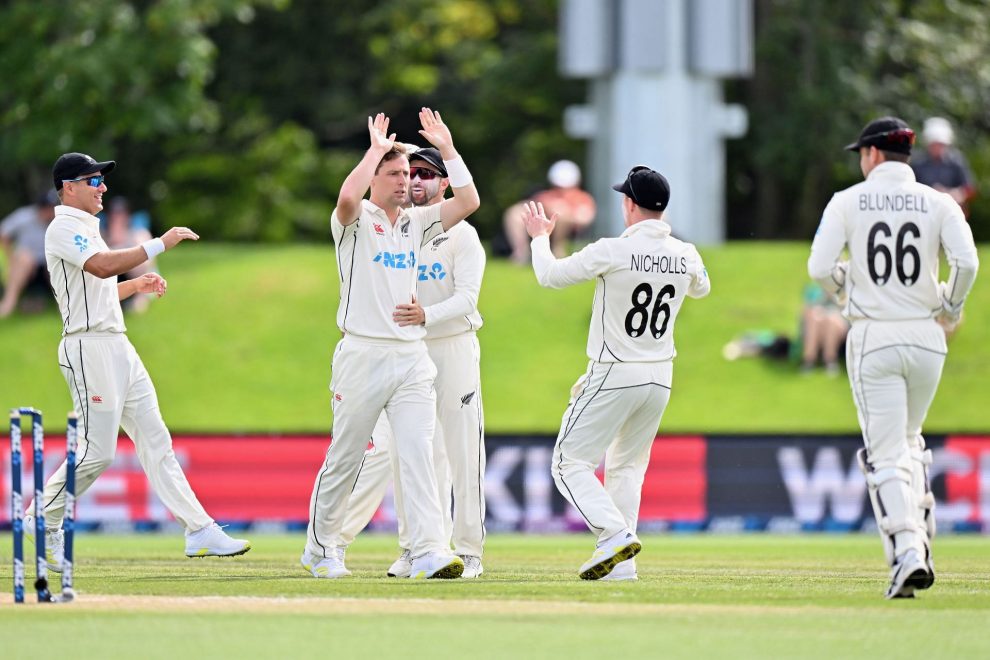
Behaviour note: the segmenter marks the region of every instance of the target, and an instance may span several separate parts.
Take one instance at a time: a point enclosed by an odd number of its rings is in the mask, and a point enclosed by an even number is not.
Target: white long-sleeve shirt
[[[477,331],[484,323],[478,309],[478,300],[486,263],[486,255],[475,228],[463,220],[422,247],[418,269],[418,302],[424,307],[426,334],[427,339],[445,338],[468,332]]]
[[[888,160],[874,168],[863,182],[835,194],[825,209],[808,261],[808,273],[826,290],[836,295],[845,294],[844,315],[850,319],[904,320],[933,318],[944,308],[955,311],[960,309],[973,284],[978,268],[978,257],[971,230],[959,206],[950,196],[918,183],[910,165]],[[940,285],[938,279],[940,245],[945,251],[950,270],[948,281]],[[842,250],[848,246],[849,262],[840,261]]]
[[[710,281],[700,255],[693,245],[672,237],[670,225],[661,220],[645,220],[632,225],[617,238],[602,238],[566,259],[554,259],[547,236],[533,239],[531,249],[533,266],[539,283],[544,287],[560,288],[593,279],[597,280],[587,347],[588,359],[599,362],[657,362],[671,360],[676,354],[674,343],[674,326],[676,317],[686,296],[697,298],[706,296],[710,290]]]

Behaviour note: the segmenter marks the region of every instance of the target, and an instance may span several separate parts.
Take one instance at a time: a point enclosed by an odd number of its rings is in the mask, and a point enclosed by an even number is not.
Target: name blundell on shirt
[[[859,195],[859,211],[912,211],[924,213],[929,213],[929,208],[925,195],[903,194],[863,193]]]
[[[631,259],[630,270],[648,273],[658,273],[681,274],[687,273],[686,257],[672,257],[666,255],[662,256],[643,254],[632,254]]]

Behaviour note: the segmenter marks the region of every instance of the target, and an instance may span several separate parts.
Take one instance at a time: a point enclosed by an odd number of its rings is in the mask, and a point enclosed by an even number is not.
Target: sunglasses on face
[[[430,181],[441,176],[438,172],[422,167],[410,167],[410,180],[417,177],[424,181]]]
[[[99,188],[103,184],[105,177],[104,175],[93,175],[95,176],[81,177],[67,180],[63,180],[63,183],[70,182],[86,181],[89,186],[95,188]]]

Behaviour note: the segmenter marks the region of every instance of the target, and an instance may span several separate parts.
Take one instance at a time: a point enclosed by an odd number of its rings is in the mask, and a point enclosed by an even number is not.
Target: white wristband
[[[448,173],[448,179],[451,187],[457,188],[469,185],[473,182],[473,178],[470,172],[466,166],[462,158],[458,157],[453,160],[444,160],[444,165]]]
[[[141,245],[148,256],[149,260],[164,252],[166,248],[161,238],[156,238],[143,242]]]

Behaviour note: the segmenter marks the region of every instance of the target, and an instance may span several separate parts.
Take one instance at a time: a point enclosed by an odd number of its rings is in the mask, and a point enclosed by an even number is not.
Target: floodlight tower
[[[753,69],[753,0],[561,0],[559,69],[564,76],[591,79],[589,104],[565,109],[564,126],[570,136],[590,140],[587,177],[588,187],[600,204],[597,233],[615,235],[622,230],[622,219],[609,184],[622,180],[629,168],[640,163],[658,170],[670,180],[672,192],[668,214],[676,235],[704,246],[721,243],[725,237],[725,139],[744,135],[749,121],[744,107],[723,103],[721,79],[750,76]]]

